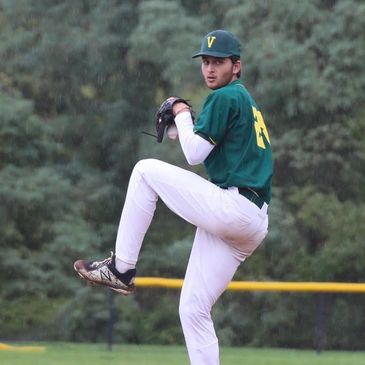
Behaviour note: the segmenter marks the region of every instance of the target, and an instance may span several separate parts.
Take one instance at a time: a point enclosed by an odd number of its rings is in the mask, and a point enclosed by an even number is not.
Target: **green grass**
[[[0,351],[0,364],[9,365],[121,365],[188,365],[189,363],[185,348],[181,346],[158,346],[118,345],[114,346],[112,351],[108,351],[106,345],[93,344],[50,343],[35,344],[45,346],[46,350],[42,352]],[[267,349],[235,348],[221,348],[221,365],[328,365],[354,365],[365,364],[365,352],[344,352],[326,351],[318,356],[314,351]]]

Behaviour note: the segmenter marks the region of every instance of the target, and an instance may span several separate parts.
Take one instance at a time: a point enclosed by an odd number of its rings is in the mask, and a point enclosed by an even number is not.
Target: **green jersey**
[[[269,204],[271,197],[271,182],[273,169],[272,154],[269,135],[259,108],[239,79],[214,91],[207,97],[193,131],[212,143],[215,147],[204,162],[206,170],[211,182],[223,188],[234,187],[245,187],[253,190]]]

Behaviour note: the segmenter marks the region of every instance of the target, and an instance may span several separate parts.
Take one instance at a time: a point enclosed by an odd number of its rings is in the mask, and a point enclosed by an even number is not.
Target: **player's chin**
[[[218,89],[220,87],[216,81],[205,80],[207,87],[212,90]]]

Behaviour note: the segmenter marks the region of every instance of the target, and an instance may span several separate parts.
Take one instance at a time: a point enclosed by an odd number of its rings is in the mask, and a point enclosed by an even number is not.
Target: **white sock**
[[[115,266],[118,272],[123,273],[127,272],[128,270],[136,268],[135,267],[135,265],[127,263],[123,261],[117,257],[115,259]]]

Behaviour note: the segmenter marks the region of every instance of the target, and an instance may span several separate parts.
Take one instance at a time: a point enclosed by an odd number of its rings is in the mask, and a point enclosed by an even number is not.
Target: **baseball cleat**
[[[106,286],[120,294],[124,295],[128,295],[134,292],[135,288],[134,281],[136,273],[136,269],[129,270],[125,273],[118,272],[115,267],[115,255],[111,251],[111,256],[105,260],[99,261],[93,261],[77,260],[74,264],[74,268],[80,277],[95,285],[101,285]]]

